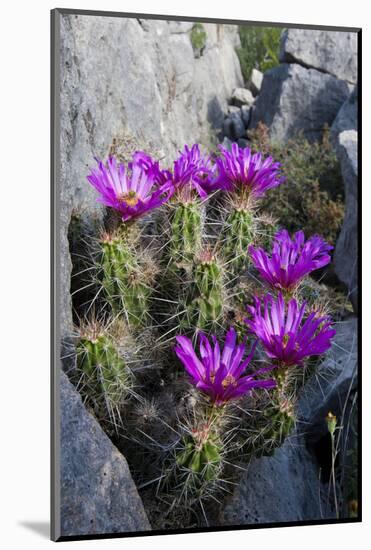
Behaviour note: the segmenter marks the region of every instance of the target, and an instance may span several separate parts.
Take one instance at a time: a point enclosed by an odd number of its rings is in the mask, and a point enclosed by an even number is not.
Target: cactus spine
[[[184,328],[196,328],[208,330],[215,326],[221,318],[223,311],[223,273],[222,268],[213,252],[208,248],[204,248],[200,253],[194,264],[193,271],[193,280],[190,285],[188,294],[186,298],[186,317],[181,324]]]
[[[205,481],[211,481],[217,478],[222,459],[221,456],[221,443],[211,437],[207,440],[201,443],[197,442],[195,438],[191,437],[184,440],[184,450],[178,453],[176,460],[178,466],[186,468],[192,471],[192,473],[198,476]]]
[[[131,241],[131,234],[118,230],[111,234],[107,233],[103,235],[101,242],[101,254],[100,265],[102,274],[101,283],[104,289],[106,299],[115,315],[123,315],[130,326],[139,327],[145,325],[148,315],[149,301],[151,289],[146,278],[146,273],[138,260],[138,256],[134,245]]]
[[[195,255],[201,246],[202,234],[202,207],[198,198],[190,198],[186,201],[178,201],[171,206],[170,222],[169,263],[172,268],[187,267],[192,262]]]
[[[102,329],[97,325],[92,324],[89,328],[81,332],[81,336],[76,348],[77,366],[77,372],[80,379],[81,388],[82,392],[93,405],[95,409],[102,410],[107,410],[110,416],[114,415],[120,404],[127,395],[131,385],[131,375],[112,338]]]
[[[272,406],[265,411],[265,416],[269,419],[268,427],[268,431],[265,435],[273,447],[282,445],[284,441],[291,433],[295,426],[296,419],[294,412],[294,403],[289,391],[290,381],[288,368],[278,368],[273,369],[272,373],[277,382],[277,386],[272,392]]]
[[[223,233],[223,237],[222,248],[225,260],[228,266],[228,270],[232,276],[238,276],[246,265],[248,256],[247,252],[248,246],[254,241],[254,229],[253,216],[250,209],[242,207],[237,207],[232,210],[226,219],[225,226]]]
[[[210,482],[217,481],[223,468],[223,454],[224,446],[221,436],[221,431],[224,409],[220,408],[211,407],[207,405],[203,412],[203,416],[198,418],[193,426],[181,440],[181,446],[176,455],[176,464],[179,469],[188,471],[192,474],[193,488],[198,490]]]

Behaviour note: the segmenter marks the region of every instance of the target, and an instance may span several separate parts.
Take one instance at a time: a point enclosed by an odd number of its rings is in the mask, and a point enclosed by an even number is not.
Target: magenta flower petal
[[[118,211],[124,221],[136,218],[153,209],[158,207],[169,199],[174,191],[171,181],[164,179],[161,183],[156,180],[158,175],[157,170],[150,163],[151,159],[143,153],[136,153],[132,162],[128,166],[131,174],[128,174],[123,164],[119,165],[113,157],[108,158],[106,164],[96,158],[99,168],[93,169],[87,177],[89,183],[100,193],[97,201]]]
[[[199,360],[195,352],[193,347],[192,342],[188,337],[184,336],[177,336],[176,338],[178,345],[175,350],[179,358],[186,358],[186,368],[188,367],[192,373],[197,373],[196,375],[202,378],[205,376],[206,370],[203,362]]]
[[[236,338],[237,336],[235,330],[231,329],[227,332],[226,336],[223,351],[221,360],[224,365],[228,368],[229,368],[235,349],[236,345]],[[243,347],[243,352],[244,350],[244,345]]]
[[[172,180],[172,175],[170,171],[160,169],[159,161],[155,161],[148,155],[142,151],[138,151],[134,154],[132,163],[129,163],[129,168],[131,169],[134,163],[135,164],[139,165],[145,172],[148,175],[153,179],[155,185],[162,185]]]
[[[190,196],[192,190],[201,198],[205,198],[211,190],[211,185],[213,180],[215,168],[211,161],[211,157],[206,155],[202,155],[198,144],[194,144],[190,149],[186,144],[183,150],[175,161],[173,166],[172,181],[175,190],[180,192],[186,196]]]
[[[277,362],[277,366],[302,365],[305,358],[315,355],[320,355],[326,352],[331,346],[331,339],[336,335],[336,330],[332,328],[331,319],[327,316],[322,316],[317,312],[311,312],[303,322],[306,304],[299,306],[294,297],[286,305],[281,293],[275,298],[268,294],[264,300],[264,306],[259,298],[255,297],[255,306],[248,309],[253,318],[244,320],[251,331],[261,342],[269,358]]]
[[[261,369],[254,373],[242,376],[252,360],[256,345],[255,341],[250,353],[246,359],[242,360],[246,350],[245,344],[236,344],[236,331],[230,327],[226,336],[223,350],[221,355],[218,341],[213,336],[212,345],[204,333],[199,333],[199,346],[201,359],[198,358],[190,339],[184,336],[176,336],[177,344],[175,351],[190,376],[191,383],[208,395],[211,401],[219,406],[233,399],[237,399],[255,388],[264,388],[269,389],[275,387],[276,383],[273,379],[258,379],[257,375],[266,373],[270,369]]]
[[[311,272],[328,264],[332,260],[328,252],[334,248],[320,237],[316,235],[305,241],[304,233],[300,231],[294,234],[293,239],[291,239],[289,233],[285,230],[280,230],[274,237],[272,252],[270,256],[263,248],[256,248],[250,244],[249,253],[252,261],[265,283],[273,288],[289,290],[295,288],[302,279]]]
[[[267,190],[274,188],[284,182],[284,179],[280,172],[281,164],[273,161],[272,157],[268,157],[263,161],[261,153],[253,154],[249,147],[241,148],[234,142],[230,151],[220,146],[221,156],[216,159],[216,164],[218,175],[213,184],[214,189],[222,189],[228,191],[233,191],[237,189],[246,190],[253,198],[259,198],[263,196]]]

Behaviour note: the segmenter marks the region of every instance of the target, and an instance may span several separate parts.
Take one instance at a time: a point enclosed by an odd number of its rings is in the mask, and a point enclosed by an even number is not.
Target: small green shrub
[[[236,50],[239,58],[242,72],[245,82],[249,79],[252,69],[255,68],[263,72],[279,64],[279,57],[280,40],[282,29],[279,27],[262,27],[240,26],[239,31],[241,47]]]
[[[192,28],[190,36],[192,46],[195,52],[197,52],[200,54],[202,49],[204,48],[206,44],[207,34],[205,30],[203,25],[200,23],[195,23]]]
[[[304,230],[306,235],[317,233],[321,234],[325,239],[334,244],[344,216],[344,208],[343,187],[339,162],[328,140],[328,132],[325,130],[322,142],[309,143],[300,133],[285,144],[274,143],[269,139],[268,128],[261,123],[256,130],[250,131],[253,149],[272,155],[274,159],[282,164],[282,171],[286,178],[286,183],[272,190],[263,201],[264,208],[273,216],[278,219],[280,224],[291,231]]]

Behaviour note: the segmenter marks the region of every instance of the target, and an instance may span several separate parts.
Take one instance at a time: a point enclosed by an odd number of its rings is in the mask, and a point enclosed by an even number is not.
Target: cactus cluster
[[[310,272],[330,262],[329,246],[317,236],[306,241],[300,232],[292,238],[285,230],[277,231],[277,222],[259,210],[259,200],[270,189],[283,183],[278,162],[234,145],[231,153],[221,148],[219,157],[203,156],[198,145],[183,150],[171,168],[161,169],[158,161],[143,152],[135,152],[125,167],[111,158],[106,163],[100,162],[87,179],[99,192],[101,202],[117,213],[114,223],[100,234],[95,262],[92,267],[95,284],[101,287],[97,303],[105,319],[105,329],[88,321],[89,329],[78,327],[79,337],[76,345],[77,373],[82,391],[100,414],[116,412],[117,442],[125,441],[125,453],[141,486],[151,488],[156,480],[156,495],[173,495],[170,509],[202,502],[202,510],[206,501],[238,475],[242,459],[248,461],[252,455],[271,454],[294,430],[297,396],[310,360],[321,355],[329,348],[334,331],[323,309],[316,308],[316,300],[304,303],[311,286],[302,283]],[[130,347],[137,369],[129,368],[124,344],[116,344],[121,330],[130,335],[133,343]],[[114,338],[110,327],[117,327]],[[255,360],[259,352],[259,366]]]

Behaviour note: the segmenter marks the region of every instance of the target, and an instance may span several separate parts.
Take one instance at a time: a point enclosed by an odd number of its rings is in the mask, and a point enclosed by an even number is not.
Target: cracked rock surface
[[[285,31],[281,40],[280,61],[284,62],[301,64],[305,67],[317,69],[322,72],[330,74],[340,79],[355,84],[357,80],[357,34],[353,32],[315,30],[303,29],[294,29],[292,28]]]
[[[125,458],[116,448],[105,434],[94,417],[86,409],[79,394],[72,385],[65,374],[61,373],[60,389],[61,407],[61,454],[60,458],[61,476],[61,536],[69,536],[151,530],[151,528]]]

